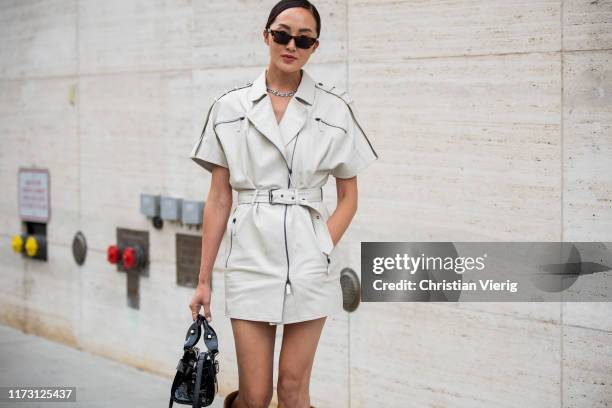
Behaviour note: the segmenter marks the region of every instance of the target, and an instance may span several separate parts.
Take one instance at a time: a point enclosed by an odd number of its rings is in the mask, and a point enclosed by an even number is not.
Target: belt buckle
[[[278,188],[272,188],[274,189],[269,189],[268,191],[268,195],[269,201],[268,201],[270,204],[274,204],[273,200],[272,202],[273,195],[273,191],[280,189]]]

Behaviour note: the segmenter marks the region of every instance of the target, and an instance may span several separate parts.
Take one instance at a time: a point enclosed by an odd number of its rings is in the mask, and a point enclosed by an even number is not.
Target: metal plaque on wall
[[[48,223],[50,218],[50,177],[48,169],[28,168],[19,168],[18,173],[18,205],[20,218],[24,221],[28,221]]]
[[[199,275],[201,259],[202,241],[202,237],[201,236],[182,234],[176,234],[176,281],[178,286],[193,287],[193,288],[197,287]]]

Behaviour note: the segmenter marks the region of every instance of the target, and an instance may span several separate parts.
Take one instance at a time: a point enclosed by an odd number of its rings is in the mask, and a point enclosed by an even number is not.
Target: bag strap
[[[204,353],[200,354],[197,362],[196,379],[194,388],[193,393],[193,401],[192,408],[202,408],[200,397],[200,392],[202,380],[204,363]]]

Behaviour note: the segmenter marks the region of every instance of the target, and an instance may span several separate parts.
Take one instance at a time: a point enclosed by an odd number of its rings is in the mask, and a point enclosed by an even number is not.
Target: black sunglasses
[[[274,41],[279,44],[286,45],[291,41],[292,37],[295,41],[296,47],[303,49],[309,49],[317,42],[317,38],[310,37],[305,35],[293,36],[288,33],[284,31],[275,30],[267,29],[266,31],[272,35]]]

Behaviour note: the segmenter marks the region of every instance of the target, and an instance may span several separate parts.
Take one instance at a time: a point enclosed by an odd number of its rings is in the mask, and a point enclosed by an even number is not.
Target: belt
[[[323,190],[321,186],[316,188],[283,188],[261,189],[248,189],[238,190],[238,204],[253,203],[287,204],[307,206],[309,208],[314,229],[318,244],[322,252],[329,255],[333,248],[333,243],[325,220],[318,207],[311,203],[323,202]]]
[[[317,188],[302,188],[304,189],[290,188],[254,189],[238,190],[238,204],[248,203],[261,202],[284,204],[296,204],[305,205],[310,202],[319,202],[323,201],[323,191],[321,186]]]

